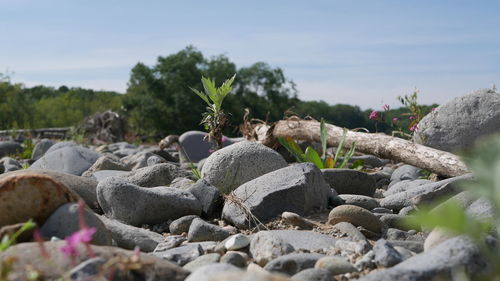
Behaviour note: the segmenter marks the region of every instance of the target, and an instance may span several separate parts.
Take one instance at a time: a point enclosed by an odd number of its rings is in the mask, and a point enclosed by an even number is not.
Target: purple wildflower
[[[369,119],[378,119],[378,112],[376,111],[372,111],[369,116]]]

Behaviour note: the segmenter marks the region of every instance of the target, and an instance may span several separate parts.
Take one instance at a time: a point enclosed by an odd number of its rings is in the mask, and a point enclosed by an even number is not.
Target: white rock
[[[250,243],[250,239],[246,236],[242,234],[236,234],[227,239],[224,245],[227,250],[236,250],[241,249],[247,247]]]

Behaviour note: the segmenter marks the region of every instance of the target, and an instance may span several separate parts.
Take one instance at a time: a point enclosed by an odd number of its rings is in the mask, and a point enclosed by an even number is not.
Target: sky
[[[224,54],[240,68],[261,61],[282,69],[287,77],[297,84],[299,98],[306,100],[323,100],[332,104],[342,103],[360,106],[362,109],[379,108],[384,104],[399,107],[397,97],[419,90],[419,101],[423,104],[441,103],[481,88],[491,88],[496,82],[500,87],[500,0],[482,1],[372,0],[368,1],[304,0],[201,1],[187,0],[178,1],[70,0],[0,0],[0,73],[10,73],[11,80],[29,86],[39,85],[81,87],[125,93],[131,69],[138,62],[154,65],[158,56],[168,56],[192,44],[207,57]]]

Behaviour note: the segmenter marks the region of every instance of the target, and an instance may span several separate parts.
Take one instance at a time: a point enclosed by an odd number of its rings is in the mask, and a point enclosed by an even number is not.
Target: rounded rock
[[[348,222],[356,226],[361,226],[365,228],[370,231],[377,233],[381,233],[383,225],[379,218],[369,211],[360,207],[353,205],[342,205],[330,210],[328,222],[329,224],[334,225],[340,222]]]
[[[219,150],[210,155],[205,162],[202,169],[202,177],[210,183],[218,188],[222,193],[227,194],[244,183],[270,172],[286,167],[287,164],[283,157],[276,151],[261,144],[253,142],[243,141]]]
[[[80,197],[74,193],[61,183],[48,176],[34,173],[26,173],[21,175],[13,175],[4,177],[0,181],[0,211],[0,227],[7,225],[24,222],[31,218],[40,225],[60,206],[66,203],[77,202]]]

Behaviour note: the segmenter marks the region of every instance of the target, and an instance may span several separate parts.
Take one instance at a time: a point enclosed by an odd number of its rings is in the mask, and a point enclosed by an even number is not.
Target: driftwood
[[[456,155],[435,149],[396,137],[392,137],[382,133],[368,133],[348,131],[344,142],[344,146],[349,149],[354,141],[356,144],[356,151],[377,156],[378,157],[406,163],[429,171],[445,177],[452,177],[462,175],[468,173],[466,166]],[[320,122],[307,120],[288,119],[279,121],[271,126],[263,124],[258,124],[254,126],[254,139],[268,146],[276,146],[276,137],[283,137],[290,136],[297,140],[320,141]],[[328,134],[328,146],[338,146],[343,134],[343,128],[326,123]]]

